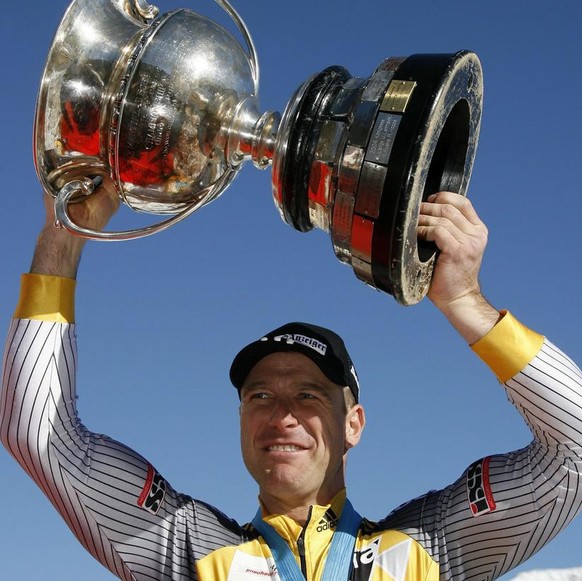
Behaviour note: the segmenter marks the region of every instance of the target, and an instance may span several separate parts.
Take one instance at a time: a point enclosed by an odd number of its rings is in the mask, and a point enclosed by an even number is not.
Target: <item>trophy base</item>
[[[335,253],[339,260],[352,266],[356,276],[373,288],[393,295],[400,304],[409,305],[419,302],[428,292],[436,255],[435,245],[419,241],[416,233],[420,203],[433,193],[446,189],[465,196],[475,156],[482,108],[482,74],[479,61],[474,53],[465,51],[456,54],[414,55],[407,58],[389,58],[367,79],[353,78],[343,67],[329,67],[302,85],[287,106],[277,137],[273,171],[273,191],[276,204],[284,220],[299,231],[307,231],[315,227],[330,232]]]

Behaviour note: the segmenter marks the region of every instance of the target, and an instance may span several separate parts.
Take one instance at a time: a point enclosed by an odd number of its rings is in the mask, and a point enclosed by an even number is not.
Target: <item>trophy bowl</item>
[[[336,258],[351,266],[357,277],[373,288],[393,295],[403,306],[418,303],[427,293],[437,252],[433,245],[419,241],[416,234],[420,202],[441,189],[466,194],[474,161],[481,117],[483,85],[481,66],[476,55],[470,51],[386,58],[369,77],[354,77],[342,66],[331,66],[304,82],[290,99],[282,116],[277,112],[260,112],[258,104],[258,62],[252,39],[242,19],[227,0],[215,0],[231,18],[246,43],[246,48],[218,23],[185,8],[163,14],[144,0],[74,0],[62,19],[49,52],[38,95],[34,131],[34,155],[36,171],[44,190],[54,198],[57,220],[73,234],[96,240],[128,240],[152,234],[180,221],[223,193],[247,159],[260,169],[272,166],[272,196],[282,219],[301,233],[316,228],[329,232]],[[110,179],[124,204],[138,212],[165,216],[161,222],[135,230],[105,233],[86,229],[70,220],[67,207],[93,193],[104,177]]]

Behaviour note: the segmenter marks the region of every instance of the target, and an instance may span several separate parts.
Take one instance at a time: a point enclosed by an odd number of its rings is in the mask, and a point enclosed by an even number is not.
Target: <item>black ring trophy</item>
[[[232,181],[244,162],[250,158],[258,169],[272,165],[273,198],[283,220],[302,233],[315,227],[329,232],[337,259],[351,266],[358,277],[373,288],[392,294],[403,306],[418,303],[427,292],[435,260],[435,247],[417,240],[416,231],[420,202],[441,189],[465,195],[474,162],[482,108],[482,70],[476,54],[466,51],[450,54],[421,54],[384,60],[368,78],[355,78],[342,66],[331,66],[302,83],[282,113],[258,111],[258,65],[254,45],[245,24],[227,0],[214,0],[232,19],[246,43],[245,48],[219,24],[185,8],[162,14],[145,0],[73,0],[60,24],[47,59],[37,101],[34,148],[37,174],[46,192],[54,197],[57,220],[73,234],[97,240],[124,240],[145,236],[169,227],[219,196]],[[93,193],[105,177],[111,178],[123,203],[137,211],[168,216],[162,222],[140,229],[117,232],[96,232],[74,224],[67,211],[68,205]]]

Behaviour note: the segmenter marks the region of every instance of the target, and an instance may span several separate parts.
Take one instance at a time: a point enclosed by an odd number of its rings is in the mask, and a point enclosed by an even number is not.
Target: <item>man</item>
[[[240,396],[241,443],[245,464],[259,486],[260,507],[251,524],[240,526],[213,507],[176,492],[146,460],[118,442],[89,432],[78,420],[75,407],[74,281],[84,242],[55,227],[50,207],[37,244],[30,274],[23,277],[21,296],[8,339],[0,411],[0,435],[6,447],[46,494],[82,544],[113,573],[123,580],[162,579],[249,580],[254,579],[411,580],[495,579],[528,558],[574,518],[582,506],[582,375],[575,365],[546,339],[521,325],[508,313],[495,310],[481,295],[478,274],[488,234],[468,199],[442,191],[422,204],[418,232],[423,239],[435,242],[440,251],[428,297],[504,383],[509,396],[531,428],[534,438],[530,446],[509,454],[485,458],[471,465],[454,484],[404,504],[378,523],[360,517],[346,498],[345,475],[348,450],[358,444],[366,422],[356,372],[342,340],[329,330],[303,323],[288,324],[251,343],[236,356],[229,375]],[[117,208],[118,198],[105,189],[70,208],[75,222],[100,230]]]

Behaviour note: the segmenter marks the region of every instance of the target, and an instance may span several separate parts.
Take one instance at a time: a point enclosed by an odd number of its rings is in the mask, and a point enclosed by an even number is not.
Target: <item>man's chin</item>
[[[265,468],[262,474],[261,487],[267,489],[281,489],[291,491],[300,488],[305,479],[306,471],[305,467],[304,469],[287,465],[279,465],[271,467]]]

